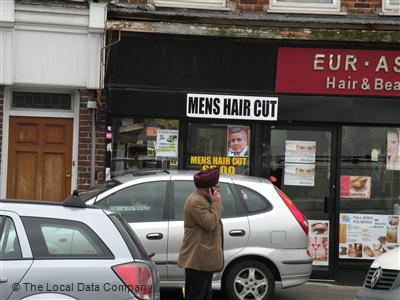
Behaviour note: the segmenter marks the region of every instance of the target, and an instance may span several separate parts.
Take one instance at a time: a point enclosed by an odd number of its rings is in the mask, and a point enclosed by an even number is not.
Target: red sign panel
[[[361,95],[396,96],[400,96],[400,51],[382,51],[338,49],[298,48],[291,48],[281,47],[278,51],[276,82],[275,91],[281,93],[291,93]]]

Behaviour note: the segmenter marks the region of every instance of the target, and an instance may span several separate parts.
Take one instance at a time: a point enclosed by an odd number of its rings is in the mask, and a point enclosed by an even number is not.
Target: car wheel
[[[248,300],[252,299],[257,300],[269,300],[273,298],[275,286],[274,278],[268,267],[264,264],[255,260],[246,260],[236,264],[229,270],[223,286],[224,291],[229,300]]]

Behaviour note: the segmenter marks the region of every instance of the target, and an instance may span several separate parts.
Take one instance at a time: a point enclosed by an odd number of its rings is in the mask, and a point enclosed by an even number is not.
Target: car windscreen
[[[112,179],[104,183],[97,185],[94,186],[88,189],[83,191],[79,191],[79,196],[82,201],[85,202],[94,197],[95,197],[102,192],[122,184],[122,183],[116,180]]]

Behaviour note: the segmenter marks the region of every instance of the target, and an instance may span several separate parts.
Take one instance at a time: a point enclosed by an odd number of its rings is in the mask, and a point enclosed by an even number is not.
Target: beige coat
[[[222,223],[220,219],[223,208],[221,202],[211,202],[195,190],[186,200],[184,210],[184,236],[177,264],[183,268],[188,268],[210,272],[217,272],[222,270],[224,262],[223,253],[223,240]]]

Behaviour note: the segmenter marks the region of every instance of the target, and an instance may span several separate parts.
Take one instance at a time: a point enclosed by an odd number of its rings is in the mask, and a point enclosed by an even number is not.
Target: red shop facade
[[[400,157],[399,137],[400,133],[400,49],[398,45],[386,44],[326,43],[202,37],[123,32],[119,43],[111,47],[106,84],[110,138],[107,149],[110,158],[108,168],[111,177],[132,168],[201,169],[217,165],[226,173],[244,174],[272,178],[289,195],[310,221],[310,252],[314,256],[313,278],[349,284],[361,284],[372,260],[400,243]],[[249,153],[238,159],[229,158],[228,134],[237,127],[245,130]],[[169,136],[174,147],[167,152],[157,146],[163,136]]]

